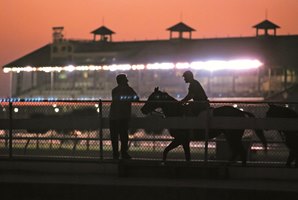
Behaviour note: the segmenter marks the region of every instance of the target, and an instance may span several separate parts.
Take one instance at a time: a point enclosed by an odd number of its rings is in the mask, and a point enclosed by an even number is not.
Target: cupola
[[[168,28],[167,30],[170,31],[170,39],[175,39],[175,36],[174,38],[173,33],[177,32],[178,33],[178,37],[176,38],[181,39],[191,39],[192,37],[192,31],[197,31],[194,29],[182,22],[179,23],[173,26]],[[188,38],[184,38],[183,33],[185,33],[185,32],[189,34]]]

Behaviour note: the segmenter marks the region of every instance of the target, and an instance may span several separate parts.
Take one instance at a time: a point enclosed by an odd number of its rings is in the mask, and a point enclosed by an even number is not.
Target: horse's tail
[[[265,149],[266,152],[267,150],[267,141],[264,134],[263,130],[259,129],[254,129],[255,132],[258,137],[262,143]],[[246,116],[251,118],[255,118],[255,115],[249,112],[243,111],[243,112],[245,115]]]

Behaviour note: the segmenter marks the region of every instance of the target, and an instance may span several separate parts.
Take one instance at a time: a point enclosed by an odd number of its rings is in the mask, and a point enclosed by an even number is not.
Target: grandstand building
[[[3,72],[11,74],[11,97],[30,98],[53,98],[64,99],[68,98],[77,99],[111,99],[111,90],[115,85],[115,75],[122,72],[127,74],[131,85],[137,91],[141,98],[145,98],[152,92],[153,88],[157,86],[179,99],[187,93],[187,86],[181,76],[186,69],[192,70],[196,77],[202,84],[209,98],[254,98],[267,99],[280,94],[280,99],[286,99],[290,96],[287,92],[297,83],[298,55],[298,35],[277,35],[277,29],[281,27],[267,20],[252,27],[256,29],[256,35],[249,37],[203,38],[193,39],[192,34],[195,29],[181,22],[167,29],[169,33],[169,38],[165,40],[125,41],[113,41],[112,35],[116,33],[103,25],[90,33],[94,36],[89,40],[75,40],[64,38],[63,33],[64,27],[53,27],[53,38],[52,42],[14,61],[3,66]]]

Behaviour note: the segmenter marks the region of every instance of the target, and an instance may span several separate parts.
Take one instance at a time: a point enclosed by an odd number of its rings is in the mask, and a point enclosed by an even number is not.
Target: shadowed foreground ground
[[[145,161],[111,162],[97,162],[83,161],[79,162],[55,161],[14,161],[0,160],[0,189],[3,199],[29,200],[40,199],[53,199],[57,200],[76,199],[111,199],[148,200],[146,199],[163,200],[167,199],[176,200],[185,199],[190,200],[194,199],[223,200],[228,200],[232,199],[241,200],[260,199],[264,200],[268,199],[272,200],[277,199],[298,199],[298,169],[286,169],[281,167],[273,168],[258,168],[234,166],[226,167],[216,165],[210,166],[194,163],[179,163],[175,162],[162,165],[157,162]]]

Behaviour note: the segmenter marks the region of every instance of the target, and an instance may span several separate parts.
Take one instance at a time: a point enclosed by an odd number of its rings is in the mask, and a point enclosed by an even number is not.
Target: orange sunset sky
[[[52,27],[57,26],[64,26],[64,34],[66,38],[77,39],[92,39],[90,32],[104,24],[116,33],[113,37],[114,41],[121,41],[167,39],[170,35],[165,29],[181,21],[198,30],[193,33],[193,38],[234,37],[255,35],[255,30],[251,27],[260,22],[266,18],[280,26],[277,34],[281,35],[290,34],[298,34],[298,0],[0,0],[0,63],[1,67],[6,64],[46,44],[51,42]],[[9,93],[9,75],[3,74],[1,69],[0,76],[0,97],[6,97]]]

